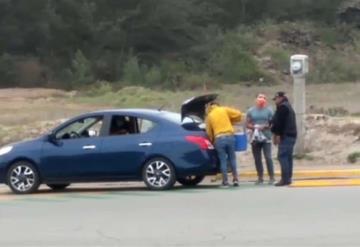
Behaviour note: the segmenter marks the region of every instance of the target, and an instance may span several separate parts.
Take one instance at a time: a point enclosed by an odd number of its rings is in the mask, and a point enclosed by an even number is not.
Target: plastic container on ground
[[[235,151],[240,152],[245,151],[247,150],[247,146],[248,140],[247,134],[245,126],[241,125],[237,125],[236,127],[235,125]]]

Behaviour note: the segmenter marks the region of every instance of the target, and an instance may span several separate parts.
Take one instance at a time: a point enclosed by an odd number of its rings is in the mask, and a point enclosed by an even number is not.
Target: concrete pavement
[[[173,190],[162,192],[147,191],[142,184],[126,183],[73,185],[63,193],[50,193],[45,187],[37,194],[16,197],[16,199],[0,201],[0,246],[34,246],[38,247],[67,246],[180,246],[302,246],[359,246],[360,238],[360,215],[358,211],[360,187],[324,188],[276,188],[272,186],[257,186],[242,182],[238,188],[223,189],[207,183],[195,188],[188,189],[178,186]],[[0,197],[13,195],[3,191]]]

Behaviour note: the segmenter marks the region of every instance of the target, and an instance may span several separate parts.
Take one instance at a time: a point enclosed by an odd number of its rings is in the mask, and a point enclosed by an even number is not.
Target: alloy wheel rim
[[[171,172],[170,167],[166,162],[160,161],[155,161],[150,163],[147,167],[146,172],[146,178],[148,183],[153,186],[158,188],[163,187],[167,185],[171,178]]]
[[[19,191],[23,192],[27,191],[32,188],[35,183],[35,174],[33,170],[28,166],[24,165],[19,165],[14,168],[11,172],[10,177],[10,182],[13,188],[14,188]]]

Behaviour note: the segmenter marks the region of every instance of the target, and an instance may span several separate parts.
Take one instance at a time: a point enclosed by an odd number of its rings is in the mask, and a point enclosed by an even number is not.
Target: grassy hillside
[[[220,101],[224,104],[234,106],[244,111],[253,105],[255,96],[259,93],[264,93],[268,96],[270,105],[274,103],[270,100],[275,93],[281,90],[287,92],[290,99],[292,99],[293,90],[291,82],[290,84],[281,84],[270,86],[255,86],[233,85],[219,85],[209,89],[205,88],[193,90],[169,91],[166,90],[162,91],[153,90],[141,87],[126,87],[119,90],[115,90],[108,84],[101,85],[89,91],[78,94],[78,96],[71,98],[71,101],[80,104],[95,105],[107,107],[117,107],[121,108],[128,107],[133,107],[158,108],[163,105],[166,110],[179,111],[181,103],[186,99],[198,95],[208,93],[218,93]],[[306,92],[308,112],[317,113],[327,113],[331,115],[355,115],[360,114],[360,107],[358,96],[360,92],[360,83],[343,83],[341,84],[315,84],[307,85],[307,94]]]
[[[33,124],[40,122],[45,122],[67,118],[80,113],[95,110],[110,108],[132,108],[136,107],[153,108],[157,109],[163,106],[164,109],[178,112],[183,101],[191,97],[207,93],[218,93],[220,102],[226,105],[230,105],[245,111],[253,104],[255,95],[261,92],[266,94],[271,98],[277,90],[282,90],[286,91],[291,99],[292,93],[292,88],[291,84],[287,85],[265,86],[253,86],[253,87],[234,85],[227,85],[213,89],[206,89],[178,91],[162,91],[152,90],[141,87],[126,87],[117,91],[106,84],[86,92],[65,92],[60,90],[38,89],[4,89],[0,90],[0,98],[3,102],[0,106],[0,120],[1,126],[10,127],[27,126],[31,128]],[[333,84],[307,85],[307,107],[309,113],[325,113],[335,116],[360,115],[360,106],[358,96],[360,93],[360,84],[354,83],[345,83],[338,85]],[[269,104],[273,104],[270,99]]]
[[[253,104],[255,95],[260,92],[266,93],[270,99],[276,90],[286,90],[291,98],[292,86],[288,85],[264,86],[252,86],[226,85],[212,90],[162,91],[152,90],[141,87],[128,87],[118,90],[114,90],[108,85],[99,86],[96,90],[91,90],[86,92],[66,92],[58,90],[38,89],[12,89],[0,90],[0,98],[2,102],[0,106],[0,145],[35,137],[46,132],[64,120],[80,113],[101,109],[142,107],[147,108],[158,108],[163,105],[165,110],[179,111],[182,102],[190,97],[212,92],[218,93],[223,104],[234,106],[245,112]],[[360,142],[355,138],[360,138],[359,134],[360,108],[358,97],[360,93],[360,83],[346,83],[338,85],[332,84],[307,85],[307,97],[308,113],[323,113],[335,117],[328,120],[322,118],[318,121],[315,117],[307,122],[307,137],[308,143],[306,160],[301,162],[314,164],[339,165],[346,161],[347,157],[353,154],[359,147]],[[252,164],[252,155],[248,152],[241,155],[241,166],[248,166]],[[351,147],[345,150],[343,146]],[[324,151],[325,144],[328,148]]]

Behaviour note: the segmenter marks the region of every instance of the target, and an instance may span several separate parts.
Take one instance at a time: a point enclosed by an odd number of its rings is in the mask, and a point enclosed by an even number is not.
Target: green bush
[[[162,82],[159,86],[165,87],[166,89],[170,89],[174,90],[178,89],[182,87],[183,79],[184,76],[187,72],[187,68],[186,64],[182,61],[175,61],[163,60],[161,63],[161,67],[160,67],[162,78]]]
[[[146,72],[145,77],[145,81],[146,85],[151,86],[159,84],[162,82],[162,76],[161,71],[158,67],[154,66],[147,71]]]
[[[86,92],[85,94],[88,96],[99,96],[113,92],[113,88],[112,86],[109,82],[103,81],[98,81],[90,87]]]
[[[123,70],[123,80],[129,83],[138,85],[143,83],[144,81],[144,69],[142,69],[137,57],[131,55],[128,60],[125,64]]]
[[[91,63],[85,56],[82,52],[81,50],[77,50],[75,57],[72,62],[72,71],[71,69],[72,75],[72,83],[74,87],[81,87],[93,82],[94,80]]]
[[[347,158],[347,161],[350,163],[356,163],[359,158],[360,160],[360,152],[355,152],[350,154],[349,154]]]
[[[210,60],[209,69],[212,73],[213,76],[218,77],[226,82],[231,83],[236,83],[240,81],[252,81],[257,80],[265,75],[260,69],[257,62],[253,56],[250,51],[257,47],[257,43],[255,37],[248,33],[240,33],[240,31],[234,34],[232,33],[227,34],[224,39],[222,44],[212,54]]]
[[[320,61],[315,64],[314,71],[310,75],[310,81],[316,83],[332,83],[351,82],[360,80],[360,75],[359,64],[356,60],[350,61],[350,58],[346,58],[345,56],[341,56],[337,53],[333,52]]]
[[[270,49],[264,53],[268,54],[270,56],[274,64],[278,70],[283,71],[288,71],[289,69],[290,64],[289,64],[291,53],[286,50],[279,48],[272,48],[274,49]]]
[[[15,64],[15,60],[14,57],[6,53],[5,53],[0,56],[0,79],[1,83],[0,86],[3,87],[13,86],[16,84],[17,78],[17,72]]]
[[[191,90],[198,89],[208,90],[209,89],[218,88],[222,86],[211,78],[208,74],[204,73],[205,74],[188,74],[184,76],[182,86],[181,85],[180,89],[189,89]]]
[[[257,62],[250,53],[233,48],[226,51],[226,50],[219,53],[213,59],[212,71],[216,73],[220,78],[226,82],[231,83],[236,83],[240,81],[253,81],[258,79],[264,75],[261,73],[259,68]]]
[[[332,27],[323,27],[318,30],[318,34],[321,42],[322,42],[328,46],[332,46],[336,45],[339,41],[339,34],[337,29]]]

